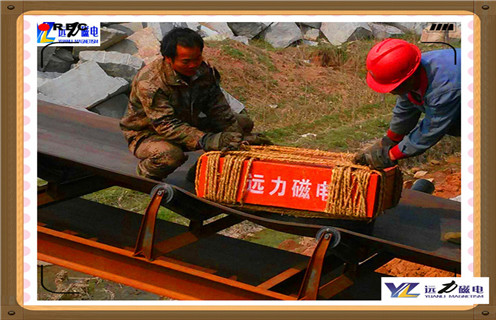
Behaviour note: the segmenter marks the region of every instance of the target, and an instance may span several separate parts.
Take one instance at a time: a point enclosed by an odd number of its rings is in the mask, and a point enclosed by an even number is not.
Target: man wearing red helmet
[[[461,85],[460,50],[456,48],[456,65],[454,59],[454,53],[452,49],[431,51],[422,53],[417,46],[400,39],[387,39],[373,46],[367,57],[367,83],[372,90],[382,93],[391,93],[399,96],[393,111],[393,115],[387,135],[364,151],[359,153],[355,157],[355,162],[379,169],[394,166],[399,159],[421,154],[434,145],[445,135],[460,136],[461,126]],[[422,113],[425,117],[419,122]]]

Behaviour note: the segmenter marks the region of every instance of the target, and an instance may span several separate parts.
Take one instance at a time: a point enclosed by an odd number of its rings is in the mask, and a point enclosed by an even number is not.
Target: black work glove
[[[273,143],[268,137],[263,134],[259,133],[250,133],[249,135],[245,135],[244,137],[244,141],[245,141],[250,145],[273,145]]]
[[[386,137],[384,137],[373,145],[362,152],[356,154],[353,160],[354,163],[363,165],[367,165],[375,169],[381,169],[390,167],[395,166],[397,162],[390,159],[389,155],[389,151],[396,143]],[[389,144],[388,140],[394,143],[391,145],[387,145]]]
[[[222,132],[218,133],[206,133],[200,140],[200,146],[203,150],[208,151],[217,151],[238,150],[240,146],[242,139],[242,134],[235,132]]]

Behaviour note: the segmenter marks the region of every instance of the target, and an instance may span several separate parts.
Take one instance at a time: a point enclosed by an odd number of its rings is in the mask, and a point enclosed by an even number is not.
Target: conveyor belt
[[[297,218],[264,212],[258,213],[248,213],[232,209],[197,198],[193,194],[193,185],[184,179],[187,170],[194,162],[200,153],[192,151],[187,162],[166,179],[166,183],[172,185],[185,203],[196,203],[212,210],[228,212],[277,230],[303,235],[314,236],[319,229],[325,226],[336,226],[344,236],[371,247],[393,253],[400,257],[425,264],[456,271],[460,268],[460,246],[443,241],[442,236],[445,232],[460,232],[460,203],[405,189],[402,198],[398,206],[381,215],[374,223],[366,225],[346,221],[326,219],[311,219]],[[125,140],[119,129],[118,120],[72,109],[38,102],[38,152],[40,156],[53,161],[60,161],[70,166],[79,167],[133,189],[148,193],[158,182],[140,177],[135,172],[137,160],[128,150]]]

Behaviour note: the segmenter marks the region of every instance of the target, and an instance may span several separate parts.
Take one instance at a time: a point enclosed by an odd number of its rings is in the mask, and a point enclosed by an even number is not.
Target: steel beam
[[[42,227],[38,227],[38,259],[82,272],[125,284],[130,286],[174,299],[189,300],[296,300],[296,298],[224,278],[179,264],[172,263],[171,259],[163,260],[159,257],[154,261],[149,261],[144,258],[133,257],[133,250],[121,249]]]

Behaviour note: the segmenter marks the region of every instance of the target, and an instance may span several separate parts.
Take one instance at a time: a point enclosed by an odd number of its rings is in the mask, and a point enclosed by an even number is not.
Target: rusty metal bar
[[[298,300],[316,300],[318,294],[323,264],[325,255],[331,241],[332,237],[331,233],[325,232],[320,238],[309,262],[298,296]]]
[[[155,234],[155,227],[157,214],[160,207],[160,204],[165,193],[165,189],[160,188],[155,191],[149,204],[146,210],[141,223],[139,231],[136,245],[134,253],[135,256],[144,256],[146,259],[151,260],[153,259],[153,249]]]
[[[149,261],[144,258],[134,257],[131,250],[121,249],[63,233],[42,227],[38,227],[38,259],[121,283],[174,299],[193,300],[295,300],[296,298],[224,278],[163,260],[159,258],[153,261]]]
[[[302,273],[302,271],[306,269],[307,263],[305,262],[306,263],[301,263],[295,266],[290,268],[266,281],[257,286],[259,288],[266,289],[270,289],[279,284],[301,273]]]
[[[329,299],[346,289],[354,284],[354,282],[350,276],[345,273],[320,287],[318,292],[318,296],[324,299]]]
[[[222,218],[207,225],[196,231],[189,231],[155,244],[154,248],[157,255],[164,255],[177,249],[183,247],[187,245],[195,242],[202,238],[209,236],[217,232],[225,229],[242,221],[242,220],[235,216],[227,216]]]

